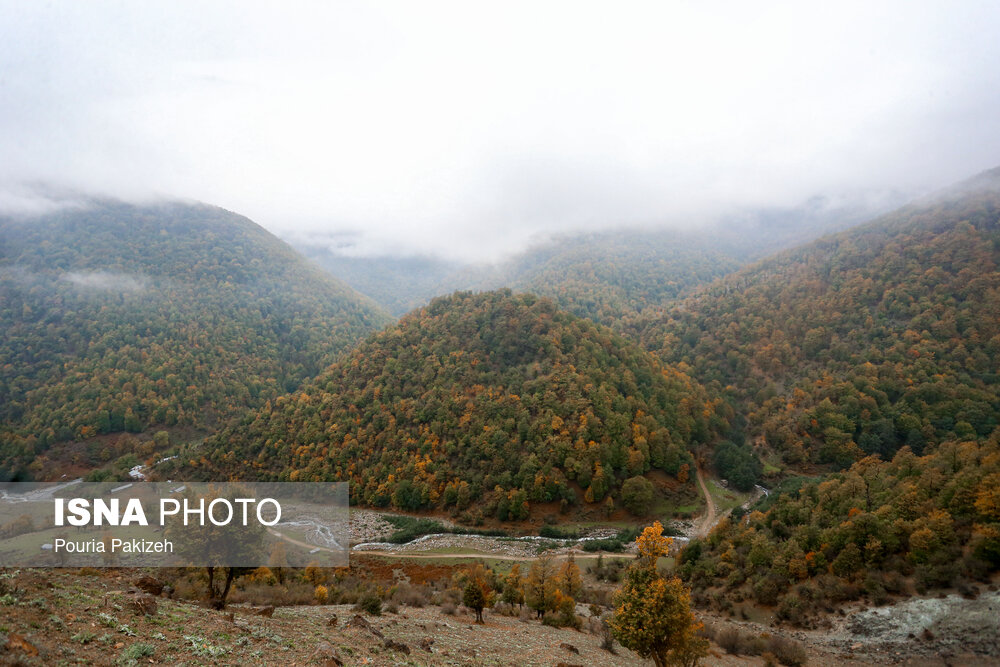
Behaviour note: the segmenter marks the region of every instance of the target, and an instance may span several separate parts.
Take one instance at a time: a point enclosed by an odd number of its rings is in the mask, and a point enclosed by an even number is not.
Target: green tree
[[[525,600],[524,589],[524,581],[520,573],[520,564],[514,564],[507,576],[504,579],[504,587],[502,597],[502,601],[508,604],[513,608],[515,604],[522,608]]]
[[[654,496],[654,488],[652,482],[641,476],[637,476],[626,480],[622,487],[622,502],[626,509],[634,515],[641,516],[648,514],[652,507]]]
[[[459,576],[464,580],[463,593],[463,604],[476,612],[476,623],[480,624],[484,623],[482,613],[484,608],[492,605],[495,598],[495,593],[493,588],[490,573],[480,564],[478,563],[465,571]]]

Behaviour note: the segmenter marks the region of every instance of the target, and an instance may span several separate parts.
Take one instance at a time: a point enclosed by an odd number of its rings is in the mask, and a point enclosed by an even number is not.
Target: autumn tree
[[[327,572],[319,566],[318,561],[313,560],[308,563],[303,574],[307,580],[314,585],[326,584],[327,580]]]
[[[657,667],[694,664],[707,653],[707,641],[695,634],[699,628],[690,609],[690,592],[677,577],[667,579],[657,569],[657,560],[668,552],[672,540],[662,535],[662,525],[657,521],[653,526],[647,527],[637,539],[638,557],[628,571],[622,588],[617,591],[614,598],[616,610],[610,622],[613,634],[620,643],[642,657],[652,659]]]
[[[526,602],[531,609],[535,610],[538,618],[542,617],[546,612],[555,609],[555,592],[557,588],[557,571],[551,554],[544,553],[532,562],[525,587],[525,594]]]
[[[287,549],[284,541],[276,541],[271,550],[268,561],[268,566],[276,577],[279,583],[284,583],[285,573],[288,567],[287,554]]]
[[[480,624],[484,623],[482,613],[484,608],[493,604],[495,596],[492,573],[484,568],[482,564],[478,563],[459,574],[459,582],[462,586],[463,592],[463,604],[476,612],[476,623]]]
[[[575,562],[573,555],[571,553],[559,569],[557,579],[557,587],[563,594],[574,599],[578,598],[582,588],[581,574],[579,567]]]
[[[508,604],[513,608],[516,603],[520,609],[523,605],[525,600],[524,589],[524,581],[520,573],[520,564],[514,564],[507,576],[504,579],[504,587],[502,597],[502,601]]]
[[[256,568],[229,565],[233,563],[261,562],[266,554],[267,536],[266,528],[258,522],[251,522],[246,526],[231,524],[217,525],[210,521],[202,525],[189,525],[178,515],[169,518],[164,528],[164,536],[176,544],[178,564],[204,566],[207,577],[207,594],[209,606],[216,609],[224,609],[233,583],[238,578],[252,573]],[[211,485],[196,491],[193,485],[188,485],[184,495],[189,506],[210,505],[213,500],[221,497],[219,488]],[[250,489],[235,487],[230,491],[238,497],[253,497]]]

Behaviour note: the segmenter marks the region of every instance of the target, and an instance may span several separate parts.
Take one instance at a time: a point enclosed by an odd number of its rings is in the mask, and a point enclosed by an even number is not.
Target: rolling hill
[[[174,203],[141,206],[106,200],[92,201],[39,216],[0,218],[0,387],[0,474],[38,475],[45,466],[39,456],[56,442],[91,440],[102,434],[184,426],[204,428],[294,388],[316,374],[361,337],[387,324],[391,319],[367,299],[307,263],[288,246],[246,218],[211,206]],[[34,460],[34,469],[26,474],[23,467]]]
[[[355,501],[372,506],[405,509],[468,507],[475,499],[478,511],[503,518],[526,518],[531,502],[559,502],[566,506],[620,499],[623,482],[656,469],[675,476],[691,461],[690,448],[711,440],[724,421],[702,389],[678,368],[660,366],[654,358],[603,327],[560,310],[549,300],[504,290],[477,294],[459,293],[438,299],[365,342],[299,391],[276,399],[203,444],[201,458],[184,463],[188,475],[310,481],[350,480]]]

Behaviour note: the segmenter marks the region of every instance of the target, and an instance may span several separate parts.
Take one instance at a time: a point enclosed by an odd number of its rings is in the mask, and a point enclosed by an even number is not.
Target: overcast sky
[[[738,206],[792,205],[812,195],[934,188],[1000,164],[1000,4],[993,2],[678,3],[434,2],[47,2],[0,2],[0,179],[7,201],[22,183],[43,182],[123,197],[178,196],[216,204],[247,215],[276,233],[348,234],[359,252],[440,250],[454,257],[494,257],[537,234],[627,224],[687,224]]]

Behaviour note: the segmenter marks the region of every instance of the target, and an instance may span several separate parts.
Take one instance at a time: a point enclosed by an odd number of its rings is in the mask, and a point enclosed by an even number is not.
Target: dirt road
[[[712,497],[708,490],[700,467],[696,467],[696,477],[707,504],[706,514],[697,527],[696,532],[696,537],[705,537],[716,523],[716,508]]]

